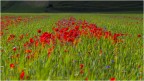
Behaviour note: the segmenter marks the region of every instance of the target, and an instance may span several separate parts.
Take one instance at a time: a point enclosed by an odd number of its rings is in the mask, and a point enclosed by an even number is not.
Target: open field
[[[0,46],[1,54],[1,79],[4,80],[112,80],[110,81],[119,80],[144,80],[143,69],[143,50],[144,46],[143,41],[144,38],[143,33],[143,14],[113,14],[109,13],[105,14],[97,13],[51,13],[43,14],[45,13],[38,14],[28,13],[30,14],[25,13],[25,14],[4,13],[1,17],[1,30],[0,34],[1,40],[1,48]]]

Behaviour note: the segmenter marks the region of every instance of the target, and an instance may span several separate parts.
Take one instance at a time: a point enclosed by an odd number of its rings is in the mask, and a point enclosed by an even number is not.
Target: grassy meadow
[[[1,30],[0,34],[1,40],[1,48],[0,46],[1,54],[1,79],[4,80],[112,80],[110,81],[119,80],[144,80],[143,69],[143,50],[144,46],[143,41],[143,14],[115,14],[109,13],[105,14],[99,13],[46,13],[48,14],[43,13],[39,14],[29,13],[20,13],[16,14],[12,13],[2,13],[1,20]]]

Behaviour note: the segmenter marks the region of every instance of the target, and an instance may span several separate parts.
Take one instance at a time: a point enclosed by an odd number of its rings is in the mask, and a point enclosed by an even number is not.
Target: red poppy
[[[48,55],[49,58],[51,54],[51,53],[49,50]]]
[[[3,34],[3,32],[0,32],[0,36],[4,35]]]
[[[117,80],[113,77],[109,80],[111,81],[115,81]]]
[[[84,65],[85,64],[80,64],[80,69],[83,69]]]
[[[33,51],[31,50],[25,50],[26,53],[31,53]]]
[[[54,31],[57,32],[60,30],[58,28],[54,28]]]
[[[20,57],[20,54],[17,54],[16,57]]]
[[[11,33],[10,37],[13,38],[16,36],[12,34]]]
[[[36,48],[39,44],[39,42],[37,40],[35,43]]]
[[[69,37],[68,40],[68,42],[73,42],[74,40],[74,38],[73,37]]]
[[[34,43],[34,39],[32,38],[30,38],[30,43]]]
[[[23,70],[20,75],[20,79],[24,79],[25,72]]]
[[[13,50],[16,51],[16,47],[13,47]]]
[[[105,38],[109,38],[111,36],[111,32],[110,31],[108,32],[109,31],[105,32]]]
[[[10,68],[12,69],[16,66],[13,64],[14,63],[10,64]]]
[[[40,41],[41,43],[45,43],[50,44],[50,41],[51,39],[54,40],[54,38],[53,34],[46,32],[44,33],[40,36]]]
[[[26,33],[26,37],[27,36],[30,34]]]
[[[138,33],[138,37],[141,37],[140,33],[139,35]]]
[[[83,74],[85,72],[82,70],[80,70],[80,74]]]
[[[115,33],[113,36],[113,40],[117,40],[117,37],[120,35]]]
[[[23,34],[19,36],[20,40],[23,39],[24,35]]]
[[[76,28],[74,29],[79,30],[79,26],[78,25],[74,27]]]
[[[69,51],[65,49],[64,52],[68,52]]]
[[[74,23],[76,22],[72,22],[72,25],[76,24]]]
[[[86,77],[85,80],[88,81],[88,77]]]
[[[24,47],[28,46],[29,42],[25,42],[27,43],[24,43]]]
[[[29,55],[25,58],[30,59],[32,57]]]
[[[42,33],[41,32],[40,28],[39,30],[37,30],[38,33]]]
[[[16,36],[12,34],[8,37],[8,41],[10,41],[14,39],[15,37]]]

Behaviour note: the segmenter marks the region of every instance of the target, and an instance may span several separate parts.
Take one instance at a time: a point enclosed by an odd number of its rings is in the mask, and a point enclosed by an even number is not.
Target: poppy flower
[[[12,69],[16,66],[12,63],[10,65],[11,70]]]
[[[85,72],[82,70],[80,70],[80,74],[83,74]]]
[[[40,36],[40,41],[41,43],[45,43],[50,44],[50,40],[53,39],[54,39],[54,38],[53,34],[46,32],[44,33]]]
[[[88,81],[88,78],[85,78],[86,81]]]
[[[68,52],[69,51],[65,49],[64,52]]]
[[[38,33],[42,33],[41,32],[40,28],[39,30],[37,30]]]
[[[34,39],[32,38],[30,38],[30,43],[34,43]]]
[[[17,54],[16,57],[20,57],[20,54]]]
[[[109,80],[111,81],[115,81],[117,80],[113,77]]]
[[[52,52],[48,52],[48,57],[50,57],[51,53]]]
[[[24,69],[20,74],[20,79],[24,79],[25,71],[24,73]]]
[[[54,28],[54,31],[57,32],[60,30],[58,28]]]
[[[27,36],[30,34],[26,33],[26,37]]]
[[[20,40],[23,39],[24,35],[23,34],[19,36]]]
[[[32,57],[29,55],[25,58],[30,59]]]
[[[79,26],[75,26],[75,29],[78,30],[79,30]]]
[[[72,22],[72,25],[76,24],[74,23],[76,22]]]
[[[105,38],[110,38],[111,37],[111,33],[112,32],[108,31],[106,32],[105,33]]]
[[[8,41],[10,41],[14,39],[15,37],[16,36],[12,34],[8,37]]]
[[[138,33],[138,37],[141,37],[140,33],[139,35]]]
[[[69,42],[73,42],[74,40],[75,39],[71,37],[71,39],[69,36],[68,41]]]
[[[39,44],[39,42],[37,40],[35,43],[36,48]]]
[[[10,37],[13,38],[16,36],[12,34],[11,33]]]
[[[80,64],[80,69],[83,69],[84,65],[85,64]]]
[[[24,43],[24,47],[28,46],[29,42],[25,42],[27,43]]]
[[[31,53],[33,51],[31,50],[25,50],[26,53]]]
[[[3,32],[0,32],[0,36],[4,35],[3,34]]]
[[[13,47],[13,50],[16,51],[16,47]]]

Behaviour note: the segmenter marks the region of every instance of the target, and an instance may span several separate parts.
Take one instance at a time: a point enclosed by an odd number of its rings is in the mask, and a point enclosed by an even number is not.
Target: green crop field
[[[1,30],[0,34],[1,40],[1,48],[0,46],[1,54],[1,68],[0,72],[2,80],[109,80],[113,81],[118,80],[144,80],[143,69],[143,51],[144,47],[143,40],[144,39],[143,32],[143,14],[113,14],[109,13],[105,14],[99,13],[46,13],[37,14],[29,13],[30,14],[24,13],[15,14],[13,13],[2,13],[1,20]]]

